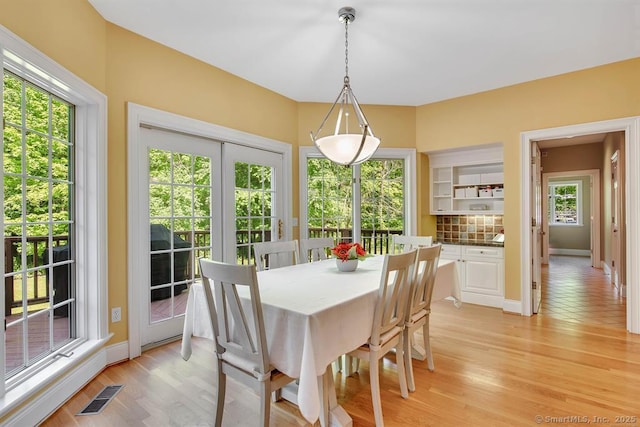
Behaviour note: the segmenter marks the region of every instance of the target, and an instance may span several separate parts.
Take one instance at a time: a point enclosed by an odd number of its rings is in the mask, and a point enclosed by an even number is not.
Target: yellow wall
[[[293,144],[293,215],[299,218],[298,187],[298,143],[310,146],[309,131],[315,130],[328,108],[328,104],[298,103],[158,44],[104,21],[86,0],[0,0],[0,23],[108,96],[108,106],[109,306],[123,306],[123,321],[109,326],[115,334],[112,343],[127,340],[127,311],[126,138],[126,105],[129,101]],[[619,63],[418,107],[362,106],[377,135],[382,138],[384,147],[416,147],[420,152],[500,141],[505,143],[505,172],[507,196],[505,200],[506,260],[506,297],[512,299],[520,299],[519,207],[520,153],[519,132],[528,130],[636,115],[640,114],[640,58]],[[421,235],[435,232],[434,219],[428,213],[428,158],[418,155],[418,201]]]
[[[109,307],[121,306],[123,310],[122,322],[109,324],[109,330],[114,333],[111,344],[127,340],[128,311],[127,306],[127,196],[126,105],[129,101],[296,145],[297,128],[297,103],[289,99],[106,22],[86,0],[45,1],[41,0],[0,0],[0,24],[7,28],[108,96],[108,216],[109,244],[108,287]],[[297,192],[293,199],[297,206]]]
[[[427,151],[495,142],[504,142],[505,176],[505,293],[507,299],[520,300],[521,274],[520,235],[520,132],[539,129],[640,115],[640,58],[634,59],[481,93],[422,106],[417,109],[417,123],[416,134],[418,151]]]
[[[45,1],[41,0],[0,0],[0,24],[2,25],[99,90],[104,93],[106,88],[106,24],[104,20],[86,0]]]
[[[115,333],[112,343],[127,340],[127,275],[127,251],[123,246],[127,239],[127,200],[126,103],[131,102],[282,141],[295,144],[297,125],[297,106],[295,102],[237,77],[111,24],[107,24],[107,91],[109,106],[109,200],[109,306],[123,306],[123,322],[110,324],[110,331]]]

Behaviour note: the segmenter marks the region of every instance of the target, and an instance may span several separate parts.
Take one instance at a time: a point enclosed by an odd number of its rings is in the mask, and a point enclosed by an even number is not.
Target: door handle
[[[278,219],[278,240],[280,240],[282,239],[283,231],[282,232],[283,225],[283,221],[280,219]]]

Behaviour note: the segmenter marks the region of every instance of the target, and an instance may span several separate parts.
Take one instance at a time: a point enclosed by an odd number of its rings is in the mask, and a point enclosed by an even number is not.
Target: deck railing
[[[14,271],[14,266],[21,263],[20,257],[22,256],[19,248],[22,243],[22,236],[6,236],[4,240],[5,282],[5,312],[7,316],[11,313],[11,309],[22,305],[22,300],[21,295],[14,295],[14,286],[15,276],[11,275]],[[28,305],[49,302],[49,286],[41,287],[41,281],[46,280],[44,271],[38,270],[32,270],[32,273],[27,277],[20,278],[23,284],[26,283],[31,287],[29,294],[34,296],[28,299]],[[48,247],[49,241],[49,236],[35,236],[27,238],[26,247],[21,249],[27,253],[27,267],[30,269],[43,265],[42,259]],[[68,243],[68,236],[64,235],[59,235],[52,238],[53,246],[58,247],[62,246]]]
[[[403,230],[383,230],[361,229],[361,244],[368,253],[382,255],[392,252],[392,235],[399,235],[403,234]],[[323,230],[319,228],[309,228],[309,238],[322,237],[329,237],[334,239],[338,243],[342,241],[351,241],[353,234],[352,229],[342,228],[344,229]]]
[[[5,272],[5,312],[8,316],[11,312],[11,308],[22,307],[22,294],[16,296],[14,281],[18,279],[13,274],[15,268],[20,265],[21,250],[28,254],[27,261],[28,269],[33,272],[27,277],[21,278],[22,284],[31,287],[27,294],[33,296],[28,299],[28,305],[49,302],[49,286],[42,286],[42,281],[46,281],[46,271],[33,269],[48,263],[48,259],[42,259],[47,252],[49,241],[48,236],[38,236],[26,238],[26,247],[20,248],[22,241],[22,236],[6,236],[4,240]],[[396,234],[402,234],[402,230],[378,230],[362,229],[361,233],[363,246],[368,253],[375,254],[385,254],[391,252],[391,235]],[[236,242],[239,247],[238,254],[238,262],[245,264],[254,261],[248,249],[250,242],[266,241],[271,239],[270,231],[260,231],[238,230],[236,234]],[[309,237],[332,237],[336,242],[352,240],[353,230],[348,228],[325,230],[318,228],[309,228]],[[206,231],[179,231],[174,233],[185,241],[191,242],[193,236],[193,248],[208,248],[210,244],[210,233]],[[54,247],[60,247],[68,243],[68,235],[53,236],[52,242]],[[208,249],[195,249],[195,259],[207,255]],[[188,262],[188,268],[187,277],[191,277],[192,262]]]

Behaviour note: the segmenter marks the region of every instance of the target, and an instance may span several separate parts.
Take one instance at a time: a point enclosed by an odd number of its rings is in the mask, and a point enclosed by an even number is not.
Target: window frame
[[[410,235],[417,234],[416,171],[416,150],[409,148],[379,148],[371,158],[372,160],[397,159],[404,160],[405,204],[404,208],[405,226],[404,233]],[[307,158],[322,158],[323,156],[315,146],[299,147],[299,174],[300,224],[300,238],[308,238],[308,215],[307,210],[308,204],[307,181]],[[354,225],[360,214],[360,191],[354,192],[353,197],[353,207]],[[353,241],[361,241],[360,227],[354,227],[353,236]],[[354,165],[354,177],[359,186],[360,174],[360,165]]]
[[[548,210],[551,215],[547,219],[550,227],[571,227],[582,226],[584,225],[583,218],[583,210],[582,180],[570,179],[568,180],[559,180],[549,181],[547,186],[548,204]],[[555,213],[555,187],[560,187],[562,186],[576,186],[576,223],[571,223],[559,222],[555,221],[556,216]]]
[[[0,352],[0,420],[6,425],[33,425],[38,423],[104,368],[107,363],[105,351],[100,352],[110,337],[108,331],[107,294],[107,99],[105,95],[24,41],[4,27],[0,25],[0,58],[3,68],[27,80],[75,106],[76,187],[87,191],[75,191],[76,203],[75,219],[78,232],[74,235],[77,252],[76,281],[77,314],[76,333],[77,338],[33,366],[5,381],[5,361],[4,352]],[[0,304],[0,314],[4,317],[4,304]],[[0,267],[4,269],[4,257],[0,258]],[[1,287],[0,294],[4,302],[4,287]],[[4,236],[4,227],[1,221],[0,226]],[[0,192],[5,190],[0,182]],[[4,329],[0,337],[4,341]],[[70,357],[59,357],[63,353]]]

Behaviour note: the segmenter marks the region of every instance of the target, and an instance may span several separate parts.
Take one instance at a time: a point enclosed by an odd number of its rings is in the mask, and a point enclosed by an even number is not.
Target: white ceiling
[[[88,0],[106,20],[213,65],[297,101],[333,102],[341,88],[344,74],[344,26],[337,19],[339,7],[350,6],[357,10],[356,20],[349,26],[349,72],[352,88],[360,103],[415,106],[640,56],[640,0],[271,0]]]

